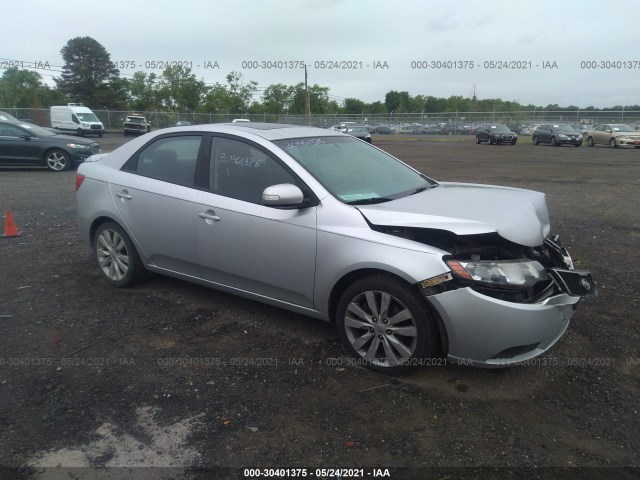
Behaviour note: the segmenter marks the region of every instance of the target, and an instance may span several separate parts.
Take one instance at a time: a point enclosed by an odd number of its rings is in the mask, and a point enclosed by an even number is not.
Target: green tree
[[[274,114],[278,115],[288,113],[294,96],[294,87],[279,83],[277,84],[273,84],[268,86],[263,93],[262,98],[262,102],[266,113]]]
[[[180,65],[174,65],[165,69],[159,82],[158,96],[163,105],[173,110],[190,113],[193,120],[193,115],[202,104],[209,89],[203,81],[196,78],[195,74],[191,73],[191,69]]]
[[[253,81],[245,83],[241,74],[237,72],[233,71],[226,76],[227,83],[228,99],[228,104],[230,113],[246,113],[251,105],[253,97],[257,90],[257,82]]]
[[[77,37],[68,41],[61,51],[64,64],[60,78],[55,79],[58,89],[75,101],[80,101],[90,106],[99,106],[106,105],[116,107],[123,103],[124,99],[117,96],[123,92],[111,85],[118,80],[119,72],[111,62],[110,55],[102,45],[91,37]]]
[[[344,113],[349,114],[360,114],[364,112],[367,113],[368,111],[367,105],[362,101],[358,99],[352,98],[346,98],[344,101]]]
[[[155,73],[147,73],[140,71],[136,71],[128,82],[128,97],[130,109],[135,111],[156,110],[161,106],[158,93],[159,88],[157,83],[158,78]]]
[[[410,103],[410,97],[407,91],[398,92],[393,90],[388,92],[385,96],[385,105],[388,112],[400,113],[404,113],[408,112],[408,108]]]
[[[0,106],[6,107],[27,108],[45,108],[63,99],[63,95],[44,84],[40,75],[36,72],[14,68],[6,69],[0,78]]]

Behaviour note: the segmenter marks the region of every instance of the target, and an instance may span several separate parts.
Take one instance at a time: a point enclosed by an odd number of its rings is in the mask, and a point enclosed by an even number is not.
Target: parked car
[[[79,237],[92,246],[100,275],[115,287],[125,287],[144,278],[146,270],[184,279],[335,323],[340,337],[358,363],[382,372],[394,372],[427,363],[424,359],[440,354],[467,365],[494,367],[516,364],[546,352],[564,333],[580,299],[596,292],[590,273],[574,270],[570,255],[551,232],[545,196],[541,193],[513,188],[456,183],[437,182],[381,150],[345,134],[311,127],[255,123],[202,125],[160,130],[134,139],[110,153],[93,156],[79,168],[76,181]]]
[[[193,124],[189,121],[177,121],[175,125],[175,127],[191,126]]]
[[[52,171],[59,171],[66,170],[81,163],[91,155],[100,153],[100,146],[94,141],[82,138],[58,134],[32,124],[16,121],[0,120],[0,166],[45,166]]]
[[[418,128],[414,125],[403,125],[398,128],[398,129],[397,133],[402,134],[415,134]]]
[[[602,124],[586,133],[588,146],[592,147],[598,144],[607,144],[612,148],[616,148],[619,146],[633,146],[640,149],[640,132],[636,131],[633,127],[625,124]]]
[[[130,134],[142,134],[147,133],[151,131],[151,124],[147,120],[144,113],[138,112],[133,113],[129,113],[126,118],[123,124],[123,132],[124,136],[128,136]]]
[[[566,124],[544,124],[535,129],[532,135],[533,144],[538,145],[541,143],[549,143],[554,146],[567,145],[573,145],[576,147],[581,147],[583,140],[583,136],[570,125]]]
[[[353,136],[369,143],[372,143],[371,134],[366,126],[349,126],[346,130],[346,134]]]
[[[375,128],[375,133],[378,134],[391,134],[392,132],[392,130],[390,126],[386,125],[377,125]]]
[[[515,132],[511,131],[507,125],[501,124],[486,124],[481,126],[477,129],[475,138],[477,145],[483,142],[487,142],[492,145],[495,144],[508,143],[514,146],[517,142],[518,137]]]

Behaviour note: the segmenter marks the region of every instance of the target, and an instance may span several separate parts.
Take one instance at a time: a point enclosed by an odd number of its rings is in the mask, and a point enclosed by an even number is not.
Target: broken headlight
[[[544,268],[539,262],[530,260],[509,260],[505,261],[491,260],[478,261],[456,260],[447,260],[446,262],[450,269],[453,275],[462,280],[482,283],[489,286],[502,287],[515,287],[526,288],[531,287],[540,281],[548,280],[549,278]]]

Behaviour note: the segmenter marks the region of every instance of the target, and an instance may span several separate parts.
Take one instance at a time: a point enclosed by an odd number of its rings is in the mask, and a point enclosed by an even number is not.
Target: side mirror
[[[290,207],[301,206],[304,201],[304,197],[300,188],[292,184],[278,184],[266,188],[263,192],[262,198],[264,206],[285,207]]]

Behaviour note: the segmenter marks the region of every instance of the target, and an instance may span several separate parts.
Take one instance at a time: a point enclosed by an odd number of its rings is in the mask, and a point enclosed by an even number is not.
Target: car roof
[[[320,136],[340,136],[344,135],[340,132],[314,127],[272,123],[246,122],[237,122],[235,123],[209,124],[193,125],[190,130],[225,133],[250,133],[270,141],[292,138]],[[184,132],[184,130],[179,131]]]

